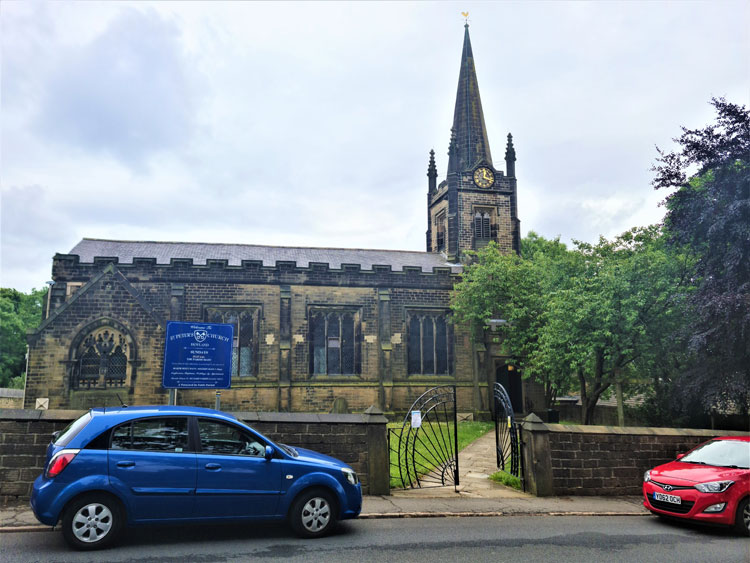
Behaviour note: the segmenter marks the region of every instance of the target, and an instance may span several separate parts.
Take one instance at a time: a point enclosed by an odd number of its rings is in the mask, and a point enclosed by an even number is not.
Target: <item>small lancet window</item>
[[[474,223],[473,223],[475,243],[475,248],[481,248],[487,245],[489,241],[496,237],[496,226],[492,224],[490,213],[486,211],[477,211],[474,216]]]

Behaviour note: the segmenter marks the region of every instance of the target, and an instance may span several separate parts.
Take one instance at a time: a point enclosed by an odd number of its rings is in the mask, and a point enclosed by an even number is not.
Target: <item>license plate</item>
[[[680,505],[681,503],[681,497],[673,495],[671,495],[655,492],[654,497],[655,500],[667,502]]]

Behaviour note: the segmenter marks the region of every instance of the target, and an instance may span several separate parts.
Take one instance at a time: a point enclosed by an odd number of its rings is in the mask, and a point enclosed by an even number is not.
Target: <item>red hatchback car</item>
[[[750,436],[727,436],[713,439],[698,446],[685,454],[678,455],[676,460],[645,472],[643,486],[644,506],[656,515],[688,519],[699,522],[733,526],[741,535],[750,535]]]

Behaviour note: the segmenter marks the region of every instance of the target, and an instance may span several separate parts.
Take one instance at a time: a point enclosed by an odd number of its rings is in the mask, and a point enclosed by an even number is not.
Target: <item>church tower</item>
[[[466,24],[454,114],[448,153],[449,158],[446,178],[438,184],[434,154],[431,150],[428,168],[428,227],[426,235],[427,251],[444,253],[449,261],[465,261],[467,250],[478,250],[494,240],[503,252],[520,252],[520,222],[517,217],[515,163],[516,159],[512,136],[508,134],[505,156],[506,172],[494,168],[484,119],[469,34],[469,26]]]

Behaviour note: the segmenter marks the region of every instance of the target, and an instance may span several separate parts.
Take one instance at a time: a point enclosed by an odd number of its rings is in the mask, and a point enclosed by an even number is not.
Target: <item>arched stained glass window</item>
[[[452,327],[447,320],[445,312],[414,312],[409,314],[408,325],[407,366],[409,375],[449,375],[452,371],[452,361],[453,357],[452,344]]]
[[[440,316],[440,317],[435,318],[435,340],[436,344],[435,351],[435,373],[442,374],[448,374],[448,346],[443,346],[437,345],[437,343],[446,342],[447,345],[447,332],[446,321],[444,317]]]
[[[351,374],[355,373],[355,332],[353,315],[346,313],[341,318],[341,372],[345,374]]]
[[[87,388],[121,387],[126,384],[128,372],[128,345],[125,335],[112,327],[98,327],[87,334],[77,346],[72,355],[70,382],[72,389]]]
[[[233,325],[232,377],[244,377],[255,376],[257,372],[258,347],[257,338],[259,307],[243,307],[224,305],[219,305],[205,308],[204,317],[207,322],[229,324]]]
[[[421,363],[421,334],[420,317],[416,316],[411,316],[409,321],[408,358],[408,374],[418,374],[422,372]]]
[[[99,371],[100,357],[93,345],[87,347],[84,353],[80,358],[79,362],[79,382],[84,384],[90,387],[92,383],[97,384],[99,377]]]
[[[311,317],[310,322],[311,329],[310,330],[311,336],[310,340],[312,348],[311,358],[313,366],[311,370],[313,374],[327,374],[326,353],[326,321],[325,314],[319,313]]]
[[[107,372],[107,380],[108,384],[122,385],[126,379],[127,367],[127,358],[121,346],[117,346],[109,359],[109,364]]]
[[[358,314],[344,311],[314,311],[309,314],[310,372],[314,375],[353,375],[361,373],[359,326]]]

